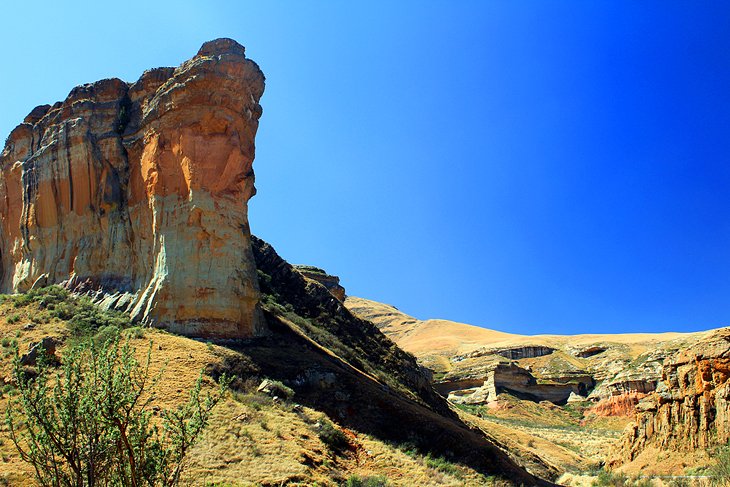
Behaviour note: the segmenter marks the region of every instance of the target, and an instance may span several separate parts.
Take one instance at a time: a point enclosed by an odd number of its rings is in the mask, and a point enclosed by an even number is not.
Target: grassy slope
[[[165,369],[157,390],[154,407],[170,408],[186,400],[186,391],[191,387],[201,370],[216,370],[237,362],[240,371],[248,369],[252,374],[247,380],[238,381],[238,391],[232,393],[217,407],[210,425],[201,441],[193,450],[187,480],[194,485],[337,485],[352,475],[387,477],[391,485],[419,485],[438,486],[481,485],[492,481],[466,466],[446,467],[419,454],[405,452],[393,445],[366,434],[346,430],[352,447],[340,454],[333,453],[318,437],[318,424],[325,414],[312,408],[285,401],[275,403],[270,397],[254,392],[260,376],[256,375],[257,367],[243,351],[205,343],[151,329],[134,329],[126,333],[142,359],[152,342],[152,374]],[[0,304],[0,337],[6,345],[0,365],[0,373],[7,383],[10,376],[11,342],[16,342],[21,352],[27,350],[29,344],[47,336],[53,336],[63,343],[58,352],[60,356],[70,337],[66,323],[56,318],[51,318],[35,303],[17,308],[9,301]],[[3,425],[0,431],[0,483],[7,485],[28,485],[32,470],[19,459]],[[3,400],[0,404],[0,414],[4,414],[8,403]],[[215,381],[206,376],[205,387],[213,387]],[[11,393],[11,386],[6,385],[5,398]]]

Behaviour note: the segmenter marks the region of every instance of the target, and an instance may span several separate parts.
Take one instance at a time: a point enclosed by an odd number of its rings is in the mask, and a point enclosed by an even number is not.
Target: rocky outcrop
[[[591,346],[576,350],[572,351],[573,355],[580,358],[588,358],[597,355],[606,351],[608,347],[600,346]]]
[[[319,282],[306,278],[291,265],[279,256],[271,245],[252,235],[252,247],[264,302],[285,306],[298,316],[316,322],[317,328],[307,328],[304,333],[311,333],[313,338],[320,341],[352,365],[374,376],[392,377],[437,404],[442,404],[440,398],[436,399],[432,386],[432,372],[419,365],[414,357],[399,348],[370,322],[355,316]]]
[[[684,451],[703,450],[727,443],[730,438],[730,329],[723,329],[714,333],[673,357],[666,358],[661,377],[654,393],[647,396],[637,404],[637,417],[635,423],[628,427],[610,462],[613,467],[634,460],[648,445],[664,450]]]
[[[585,396],[587,392],[593,385],[593,379],[588,375],[578,375],[566,377],[562,380],[547,380],[535,378],[530,371],[512,362],[508,363],[500,362],[492,365],[488,368],[485,377],[480,385],[474,380],[445,381],[435,384],[435,388],[442,394],[447,395],[452,402],[470,404],[482,404],[495,401],[500,393],[508,393],[520,398],[533,401],[547,401],[562,405],[573,395]]]
[[[554,348],[545,346],[535,345],[519,345],[521,346],[490,348],[482,348],[463,355],[458,355],[451,358],[451,362],[459,362],[469,358],[474,358],[491,355],[497,355],[512,360],[519,360],[527,358],[534,358],[552,354],[555,350]]]
[[[554,485],[535,478],[520,468],[491,437],[464,423],[444,399],[433,390],[431,372],[418,364],[415,358],[398,347],[372,323],[353,314],[319,282],[306,278],[279,255],[272,246],[253,236],[252,246],[257,266],[265,318],[268,322],[269,335],[253,340],[240,342],[236,344],[258,368],[258,374],[281,382],[294,390],[296,402],[326,413],[348,429],[397,444],[407,444],[421,454],[447,458],[456,463],[470,466],[485,474],[500,474],[516,485]],[[226,372],[233,375],[246,361],[237,359]],[[538,458],[532,465],[541,472],[551,472]],[[402,477],[402,482],[408,484],[408,478]]]
[[[602,399],[594,405],[590,407],[589,412],[598,416],[605,417],[631,417],[637,412],[636,408],[639,403],[647,394],[636,392],[629,392]]]
[[[663,366],[666,358],[672,354],[670,350],[659,348],[640,355],[633,360],[619,365],[618,370],[613,372],[600,382],[590,394],[589,399],[599,403],[609,400],[626,403],[635,402],[636,397],[643,396],[654,391],[661,379]],[[626,396],[623,400],[615,399],[620,396]],[[613,406],[607,403],[606,407],[610,410]]]
[[[322,269],[314,266],[304,265],[294,265],[293,267],[304,276],[321,284],[335,297],[341,302],[344,302],[346,298],[345,288],[340,285],[340,278],[329,274]]]
[[[147,71],[135,83],[112,78],[74,88],[64,102],[36,107],[9,136],[0,159],[0,292],[24,292],[33,286],[60,283],[73,290],[90,294],[103,305],[127,311],[135,320],[193,336],[233,338],[261,334],[263,325],[247,215],[247,200],[255,194],[253,170],[254,140],[262,110],[258,102],[264,91],[264,76],[256,64],[245,57],[244,48],[228,38],[205,43],[195,57],[176,68],[160,68]]]

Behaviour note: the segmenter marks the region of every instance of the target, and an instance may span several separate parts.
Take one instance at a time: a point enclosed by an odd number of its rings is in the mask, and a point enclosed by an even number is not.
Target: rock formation
[[[615,466],[631,461],[648,446],[654,446],[664,450],[683,451],[706,450],[714,446],[726,444],[730,438],[730,329],[722,329],[677,354],[666,359],[656,391],[642,399],[636,407],[638,411],[635,423],[628,428],[610,463]]]
[[[345,288],[340,283],[340,278],[329,274],[322,269],[314,266],[304,265],[295,265],[294,268],[305,277],[320,283],[336,298],[341,302],[344,302],[346,298]]]
[[[554,380],[536,379],[530,371],[518,365],[514,362],[497,362],[490,366],[485,371],[479,373],[484,375],[483,381],[465,379],[454,381],[445,380],[435,384],[435,388],[453,402],[469,404],[483,404],[497,400],[498,395],[505,392],[527,400],[538,401],[547,401],[559,404],[564,404],[573,395],[585,396],[590,388],[594,385],[592,377],[586,374],[555,378]]]
[[[34,286],[59,283],[75,291],[87,293],[106,306],[124,310],[136,320],[192,336],[230,338],[260,334],[263,324],[258,304],[259,293],[251,248],[246,201],[255,194],[253,170],[254,140],[262,110],[258,102],[264,91],[264,76],[256,64],[245,57],[244,48],[228,38],[204,43],[197,55],[176,68],[160,68],[147,71],[134,84],[111,78],[74,88],[64,101],[35,108],[9,136],[0,159],[0,292],[23,292]]]
[[[537,345],[522,345],[518,346],[490,348],[482,348],[463,355],[458,355],[451,358],[451,362],[457,362],[469,358],[474,358],[491,355],[497,355],[512,360],[520,360],[526,358],[534,358],[552,354],[555,350],[554,348]]]

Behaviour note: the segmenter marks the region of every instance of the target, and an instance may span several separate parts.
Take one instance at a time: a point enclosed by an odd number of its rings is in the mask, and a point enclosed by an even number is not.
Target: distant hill
[[[348,297],[345,304],[353,313],[374,323],[405,350],[417,355],[419,362],[435,371],[435,388],[464,410],[481,427],[509,444],[512,452],[527,458],[536,453],[563,474],[588,471],[608,461],[613,468],[635,473],[675,474],[710,464],[712,448],[724,444],[729,430],[726,392],[730,387],[726,370],[730,347],[726,342],[727,331],[720,330],[692,333],[548,335],[517,335],[446,320],[419,320],[403,313],[393,306],[355,297]],[[707,364],[704,369],[698,365],[684,373],[701,377],[686,379],[705,383],[701,392],[678,385],[677,373],[688,368],[692,360]],[[667,422],[667,414],[679,419]]]

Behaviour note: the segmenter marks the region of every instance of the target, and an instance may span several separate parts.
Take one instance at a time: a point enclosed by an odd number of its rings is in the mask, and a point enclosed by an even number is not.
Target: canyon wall
[[[264,76],[256,64],[245,57],[244,47],[229,39],[220,39],[203,44],[196,56],[175,68],[160,68],[146,71],[135,84],[112,78],[74,88],[64,102],[37,107],[10,133],[0,159],[0,292],[23,292],[35,286],[61,284],[72,290],[88,294],[101,304],[128,312],[134,320],[191,336],[229,338],[257,335],[263,332],[255,265],[252,256],[246,202],[255,194],[253,169],[254,141],[262,111],[259,102],[264,90]]]
[[[667,358],[662,370],[662,375],[655,391],[638,402],[636,421],[627,428],[609,463],[615,467],[634,460],[648,445],[664,450],[690,452],[694,450],[707,450],[727,443],[730,439],[730,329],[726,328],[715,332],[706,338],[679,352],[676,356]]]

